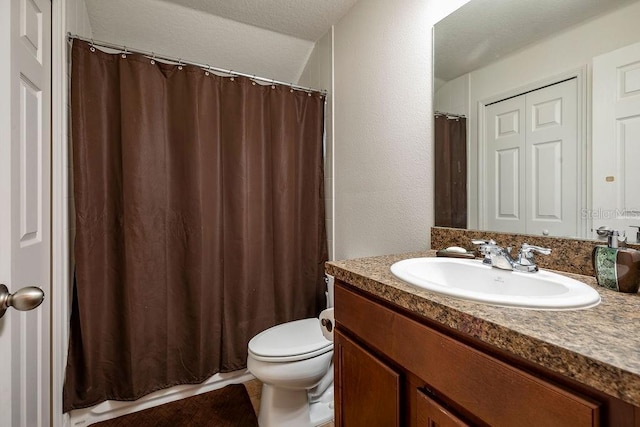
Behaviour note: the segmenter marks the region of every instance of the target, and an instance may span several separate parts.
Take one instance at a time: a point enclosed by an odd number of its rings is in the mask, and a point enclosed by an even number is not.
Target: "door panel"
[[[46,295],[44,303],[33,311],[19,312],[10,308],[0,320],[0,376],[0,398],[4,403],[0,412],[0,426],[46,426],[50,424],[50,274],[51,216],[50,212],[51,70],[51,2],[47,0],[9,0],[0,5],[0,25],[3,33],[0,48],[2,86],[10,96],[0,98],[0,110],[10,120],[0,120],[0,138],[7,143],[0,156],[0,169],[7,172],[0,181],[0,199],[6,213],[0,216],[0,232],[2,236],[0,247],[0,282],[6,284],[11,293],[25,286],[39,286]]]
[[[593,219],[593,229],[606,225],[618,230],[624,230],[632,243],[637,231],[630,226],[640,225],[640,195],[637,189],[637,184],[640,180],[640,171],[637,160],[640,153],[640,42],[594,58],[593,67],[593,209],[590,213]]]
[[[520,209],[519,205],[520,197],[519,191],[520,173],[520,161],[519,163],[520,151],[519,147],[510,149],[500,150],[496,151],[496,166],[497,174],[496,178],[497,184],[496,217],[499,219],[512,219],[517,220],[520,216]]]
[[[42,221],[42,205],[39,195],[42,191],[38,169],[41,162],[39,154],[42,150],[42,118],[40,112],[42,108],[42,91],[21,75],[19,84],[20,98],[19,112],[20,116],[20,132],[19,136],[20,144],[20,222],[21,228],[20,245],[24,247],[41,241]]]
[[[578,217],[577,198],[579,181],[577,171],[577,79],[573,79],[534,91],[526,94],[526,106],[528,113],[528,119],[526,137],[527,163],[525,180],[527,197],[526,232],[530,234],[557,236],[576,236],[578,232]]]
[[[636,184],[640,181],[640,168],[638,162],[640,158],[640,115],[635,115],[618,121],[618,139],[624,161],[623,166],[625,179],[621,184],[624,189],[623,194],[624,206],[628,206],[632,208],[634,212],[628,212],[635,217],[634,221],[634,225],[640,225],[640,218],[637,217],[640,213],[640,193]]]
[[[524,211],[524,193],[525,187],[523,171],[524,164],[525,110],[524,97],[520,96],[491,105],[486,108],[486,141],[485,168],[481,168],[480,173],[484,173],[487,193],[485,204],[487,229],[498,231],[525,232]]]
[[[533,147],[532,172],[532,178],[533,195],[532,200],[534,204],[532,214],[533,218],[562,221],[562,208],[561,204],[562,184],[562,167],[561,160],[562,141],[552,141],[546,143],[538,144]]]

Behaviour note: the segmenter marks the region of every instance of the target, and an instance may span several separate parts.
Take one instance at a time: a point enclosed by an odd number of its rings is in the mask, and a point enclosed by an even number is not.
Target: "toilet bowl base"
[[[310,403],[310,414],[311,426],[317,427],[326,424],[334,419],[334,400],[333,385],[331,385],[323,394],[320,398]]]
[[[333,385],[319,398],[310,405],[307,390],[294,390],[274,387],[267,384],[263,384],[258,421],[260,427],[316,427],[326,423],[332,420],[334,416],[333,401]]]

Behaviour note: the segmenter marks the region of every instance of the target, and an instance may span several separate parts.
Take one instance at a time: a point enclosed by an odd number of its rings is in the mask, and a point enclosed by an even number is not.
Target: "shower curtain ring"
[[[126,58],[127,56],[128,51],[126,47],[127,46],[122,46],[124,47],[124,51],[123,51],[121,56],[122,58]]]
[[[182,70],[183,69],[183,65],[181,59],[181,57],[178,62],[179,62],[178,67],[177,66],[178,70]]]
[[[290,86],[290,93],[293,93],[294,91],[293,84],[291,81]]]
[[[95,52],[96,48],[95,47],[94,41],[95,40],[91,39],[90,51],[93,52]]]
[[[155,65],[155,54],[156,53],[152,52],[152,58],[150,62],[153,65]]]
[[[229,74],[231,74],[230,81],[234,81],[235,79],[235,75],[233,71],[234,70],[229,70]]]
[[[274,89],[275,89],[275,80],[272,79],[272,81],[271,88]]]
[[[210,75],[211,66],[208,63],[207,65],[207,69],[205,71],[205,75],[208,76]]]

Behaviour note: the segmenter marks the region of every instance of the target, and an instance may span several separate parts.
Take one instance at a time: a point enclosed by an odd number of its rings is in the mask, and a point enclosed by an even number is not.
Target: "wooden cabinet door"
[[[417,390],[417,423],[419,427],[468,427],[469,425],[431,398],[419,390]]]
[[[337,427],[391,427],[400,425],[400,375],[356,343],[346,337],[336,330],[334,336],[334,342],[336,401],[336,415],[335,419]]]

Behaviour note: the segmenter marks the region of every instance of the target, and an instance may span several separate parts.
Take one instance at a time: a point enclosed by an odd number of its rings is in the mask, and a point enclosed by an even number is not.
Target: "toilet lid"
[[[293,356],[304,355],[326,349],[332,346],[333,343],[325,338],[322,333],[318,318],[311,318],[289,322],[272,327],[260,333],[251,339],[248,346],[250,352],[255,355],[270,358],[279,358]]]

